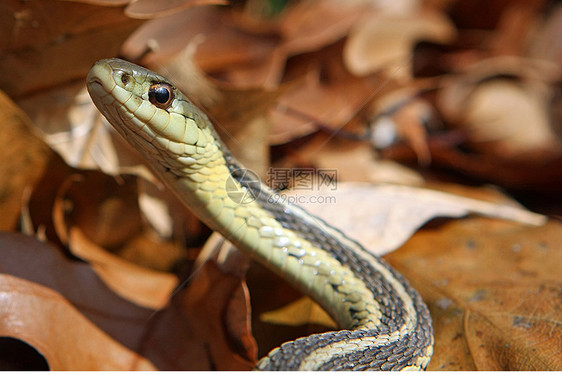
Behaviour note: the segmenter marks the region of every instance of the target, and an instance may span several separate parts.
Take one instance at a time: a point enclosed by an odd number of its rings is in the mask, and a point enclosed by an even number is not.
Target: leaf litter
[[[0,107],[7,130],[0,137],[4,159],[1,176],[4,230],[25,232],[47,243],[10,233],[0,235],[3,263],[0,284],[14,302],[1,310],[13,319],[20,305],[39,305],[15,324],[0,324],[1,335],[20,339],[40,351],[51,368],[80,369],[248,370],[269,349],[289,339],[334,328],[333,322],[318,306],[214,235],[203,245],[211,233],[153,177],[138,155],[106,126],[83,91],[83,78],[94,60],[120,54],[169,76],[206,108],[219,123],[219,131],[236,156],[273,185],[275,170],[338,171],[336,190],[280,191],[285,198],[325,198],[325,204],[309,203],[308,208],[385,257],[412,282],[429,304],[435,325],[436,345],[430,369],[549,370],[562,368],[557,342],[560,338],[560,283],[557,272],[560,202],[558,192],[562,183],[559,120],[560,47],[556,40],[560,7],[539,2],[494,1],[469,7],[461,2],[342,3],[326,0],[293,3],[276,9],[256,0],[227,6],[213,6],[224,1],[75,1],[50,0],[41,6],[8,1],[4,4],[6,44],[0,44],[4,55],[0,87],[31,117],[30,121],[6,96]],[[525,210],[510,195],[526,205],[554,215],[554,220]],[[58,319],[60,331],[42,328]],[[45,312],[54,304],[59,316]],[[500,187],[471,187],[492,182]],[[452,221],[436,217],[467,217]]]

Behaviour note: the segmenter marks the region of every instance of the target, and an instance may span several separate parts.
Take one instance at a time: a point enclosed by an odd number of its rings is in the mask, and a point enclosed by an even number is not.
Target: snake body
[[[420,296],[399,273],[338,230],[300,208],[271,198],[272,191],[249,173],[233,158],[220,140],[207,116],[191,102],[167,79],[149,70],[119,59],[98,60],[87,76],[88,90],[96,106],[118,132],[147,159],[150,165],[175,194],[203,221],[253,258],[273,270],[322,306],[334,319],[342,330],[311,335],[282,344],[257,363],[257,370],[377,370],[425,369],[433,353],[433,337],[430,313]],[[228,197],[228,189],[234,188],[251,193],[256,199],[243,203]]]

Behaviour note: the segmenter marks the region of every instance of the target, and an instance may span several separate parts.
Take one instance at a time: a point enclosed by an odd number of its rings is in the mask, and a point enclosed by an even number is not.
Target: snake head
[[[87,88],[95,104],[117,131],[140,147],[152,153],[157,152],[168,155],[172,154],[185,160],[198,152],[196,148],[204,148],[214,141],[213,130],[208,128],[210,124],[205,114],[193,104],[167,79],[147,69],[119,59],[104,59],[95,63],[87,77]]]

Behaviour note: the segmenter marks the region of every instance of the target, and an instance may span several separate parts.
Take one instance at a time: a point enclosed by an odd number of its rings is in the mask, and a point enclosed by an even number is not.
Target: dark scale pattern
[[[376,300],[381,304],[381,311],[383,315],[383,322],[392,329],[397,325],[403,324],[402,307],[402,300],[393,292],[393,288],[381,274],[372,268],[368,262],[344,245],[336,238],[323,230],[317,226],[310,225],[292,212],[292,208],[278,203],[272,203],[269,197],[268,191],[262,190],[258,198],[258,201],[262,207],[272,213],[275,217],[284,227],[299,233],[304,238],[330,253],[342,263],[347,265],[359,279],[361,279],[375,296]],[[398,275],[390,267],[384,264],[393,274]],[[325,224],[325,223],[318,218],[313,218]],[[400,277],[399,279],[404,283],[406,282]],[[377,261],[382,262],[378,257]]]
[[[395,331],[404,321],[403,301],[396,295],[387,280],[363,258],[342,243],[335,237],[316,225],[312,225],[293,211],[300,208],[281,204],[272,199],[272,192],[264,185],[248,180],[248,173],[227,153],[226,158],[231,174],[257,198],[257,202],[268,211],[286,228],[297,232],[304,238],[332,254],[336,259],[350,268],[356,276],[366,284],[379,303],[382,314],[380,327],[372,330],[344,330],[313,335],[283,344],[275,354],[269,356],[270,360],[267,366],[259,367],[263,370],[295,370],[299,367],[301,358],[307,356],[316,349],[341,341],[366,337],[375,337]],[[382,260],[364,249],[355,241],[356,246],[380,263],[393,274],[405,288],[413,300],[418,319],[415,332],[406,336],[399,341],[380,347],[375,347],[357,351],[343,356],[335,356],[322,364],[319,370],[397,370],[414,364],[419,354],[433,343],[433,334],[429,312],[425,304],[419,295],[402,276]],[[313,220],[328,226],[323,220],[306,213]]]

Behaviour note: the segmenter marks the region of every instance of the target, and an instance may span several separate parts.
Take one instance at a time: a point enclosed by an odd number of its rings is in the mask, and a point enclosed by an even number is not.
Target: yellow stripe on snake
[[[257,370],[383,370],[425,369],[434,350],[430,313],[419,295],[404,278],[387,264],[336,229],[298,207],[272,199],[272,191],[248,173],[235,161],[219,138],[207,116],[165,78],[144,68],[119,59],[98,60],[87,76],[88,90],[96,106],[118,132],[148,160],[149,164],[175,194],[203,221],[253,258],[271,269],[318,303],[333,317],[342,330],[316,334],[282,344],[257,363]],[[227,183],[254,195],[256,200],[240,203],[228,197]]]

